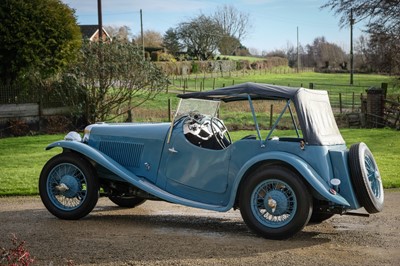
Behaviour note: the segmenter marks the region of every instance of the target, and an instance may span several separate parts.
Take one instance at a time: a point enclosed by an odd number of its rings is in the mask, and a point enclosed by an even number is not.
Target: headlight
[[[85,127],[84,132],[83,142],[86,143],[88,143],[90,135],[91,130],[93,126],[93,124],[91,125],[87,125],[89,126]]]
[[[82,139],[79,133],[75,132],[76,131],[72,131],[68,133],[64,138],[64,140],[71,141],[76,141],[81,142],[82,140]]]

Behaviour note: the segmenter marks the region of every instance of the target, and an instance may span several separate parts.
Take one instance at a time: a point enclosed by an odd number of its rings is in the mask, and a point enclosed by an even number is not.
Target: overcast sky
[[[338,24],[340,18],[334,16],[333,12],[327,9],[319,9],[326,0],[234,0],[230,1],[204,0],[147,0],[143,1],[127,0],[102,0],[103,26],[127,26],[131,29],[133,34],[138,34],[140,30],[140,9],[143,13],[143,22],[144,30],[154,30],[159,32],[163,35],[168,28],[174,28],[180,23],[188,20],[200,14],[211,15],[217,7],[225,4],[232,5],[241,12],[249,14],[252,26],[248,35],[243,43],[248,49],[255,49],[260,52],[286,48],[288,44],[296,46],[297,40],[297,27],[299,31],[299,43],[304,46],[311,43],[317,37],[323,36],[330,42],[336,43],[348,52],[350,44],[350,27],[340,28]],[[97,9],[97,0],[61,0],[75,10],[79,24],[98,24]],[[362,34],[362,26],[360,22],[354,26],[354,41]]]

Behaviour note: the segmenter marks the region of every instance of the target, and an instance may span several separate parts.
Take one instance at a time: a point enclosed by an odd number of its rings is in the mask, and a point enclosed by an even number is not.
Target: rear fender
[[[271,161],[276,161],[284,163],[289,165],[295,169],[315,191],[328,201],[344,206],[349,207],[350,205],[348,201],[344,197],[337,193],[335,195],[330,192],[331,187],[327,183],[312,167],[299,157],[292,154],[276,151],[278,152],[270,152],[266,154],[261,154],[254,157],[246,163],[245,163],[236,176],[236,178],[233,187],[234,191],[237,192],[239,188],[240,183],[246,175],[252,166],[261,163]],[[237,193],[232,193],[233,198]]]

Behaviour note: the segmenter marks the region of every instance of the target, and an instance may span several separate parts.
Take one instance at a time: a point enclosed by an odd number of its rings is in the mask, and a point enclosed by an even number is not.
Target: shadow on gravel
[[[220,218],[213,216],[171,214],[155,215],[150,213],[136,214],[136,210],[129,210],[106,206],[95,210],[85,218],[75,221],[58,220],[44,209],[0,212],[3,217],[6,212],[7,218],[2,223],[1,235],[15,233],[25,241],[39,264],[65,265],[67,260],[72,260],[76,265],[83,264],[113,263],[117,266],[129,261],[141,262],[145,264],[157,260],[190,260],[240,258],[255,256],[260,253],[279,252],[319,245],[330,241],[326,235],[316,232],[302,231],[289,240],[277,241],[269,240],[259,237],[250,231],[240,218]]]

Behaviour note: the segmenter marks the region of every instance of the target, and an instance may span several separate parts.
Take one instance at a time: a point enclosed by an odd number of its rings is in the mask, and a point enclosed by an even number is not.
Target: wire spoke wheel
[[[99,195],[99,186],[92,167],[87,161],[74,154],[67,154],[63,153],[55,156],[46,163],[42,170],[39,181],[39,192],[42,200],[47,209],[55,216],[62,219],[78,219],[84,217],[93,209],[97,202]]]
[[[382,212],[384,203],[384,191],[381,176],[375,160],[371,152],[365,143],[360,142],[351,146],[349,152],[349,163],[352,182],[357,198],[361,206],[365,208],[367,212],[372,213]]]
[[[267,166],[257,170],[252,174],[247,177],[245,181],[241,184],[240,193],[239,205],[242,217],[248,227],[265,238],[276,239],[284,239],[292,236],[303,228],[309,221],[312,211],[312,199],[311,195],[300,176],[283,166],[275,165]]]
[[[285,183],[278,180],[266,180],[258,185],[251,196],[252,200],[252,206],[251,204],[252,211],[256,216],[257,220],[261,223],[274,228],[280,227],[288,223],[293,218],[293,214],[296,212],[297,206],[296,197],[293,190]]]
[[[87,182],[86,177],[79,168],[74,165],[68,163],[64,163],[58,165],[53,169],[49,175],[47,183],[47,192],[52,203],[62,210],[72,210],[77,208],[83,203],[86,198],[87,192]]]

